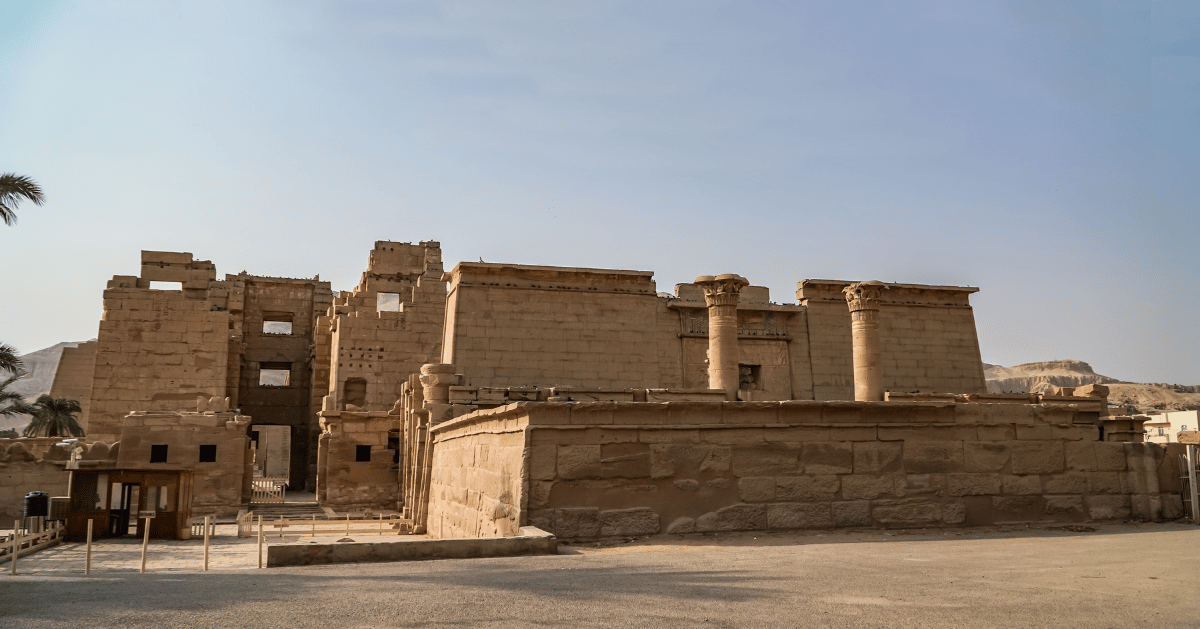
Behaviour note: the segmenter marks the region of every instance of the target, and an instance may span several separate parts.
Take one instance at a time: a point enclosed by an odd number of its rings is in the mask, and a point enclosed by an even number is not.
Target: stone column
[[[882,372],[878,317],[881,292],[888,287],[877,280],[852,284],[843,289],[849,306],[852,322],[853,367],[854,392],[856,401],[883,401]]]
[[[728,400],[735,401],[739,387],[739,356],[737,330],[737,307],[740,290],[749,284],[746,279],[735,274],[724,274],[716,276],[700,276],[694,282],[703,289],[708,309],[709,360],[708,364],[709,388],[725,390]]]
[[[458,384],[458,378],[456,374],[456,368],[453,364],[441,363],[430,363],[422,366],[419,379],[423,389],[423,408],[429,412],[430,426],[435,425],[451,418],[452,414],[452,407],[449,402],[450,386]]]

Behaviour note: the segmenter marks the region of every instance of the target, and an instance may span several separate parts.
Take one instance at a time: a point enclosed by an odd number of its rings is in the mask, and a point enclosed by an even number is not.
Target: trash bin
[[[39,517],[47,517],[49,514],[49,493],[35,491],[26,495],[24,503],[24,518]]]

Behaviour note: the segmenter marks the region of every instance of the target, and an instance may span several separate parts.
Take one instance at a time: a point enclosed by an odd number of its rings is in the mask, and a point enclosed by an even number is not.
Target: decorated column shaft
[[[878,316],[881,292],[888,287],[877,280],[852,284],[843,289],[849,306],[852,323],[853,366],[854,396],[856,401],[883,401],[882,371]]]
[[[737,307],[740,290],[749,284],[746,279],[735,274],[725,274],[716,276],[700,276],[694,282],[703,289],[708,309],[709,360],[708,365],[709,389],[724,389],[728,400],[736,400],[739,386],[739,355],[737,331]]]

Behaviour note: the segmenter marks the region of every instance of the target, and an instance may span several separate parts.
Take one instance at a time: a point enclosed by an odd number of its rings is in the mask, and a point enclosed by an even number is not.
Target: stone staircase
[[[266,520],[276,520],[280,518],[285,518],[289,520],[311,520],[315,516],[317,520],[322,520],[330,517],[326,511],[315,502],[300,502],[296,503],[278,503],[254,504],[249,506],[256,519],[260,515]]]

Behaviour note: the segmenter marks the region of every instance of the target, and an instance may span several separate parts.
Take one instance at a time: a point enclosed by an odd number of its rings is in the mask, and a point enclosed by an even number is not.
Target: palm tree
[[[13,374],[22,374],[24,365],[14,347],[6,344],[0,343],[0,371],[7,371]]]
[[[24,199],[40,206],[45,203],[45,196],[38,184],[28,177],[11,173],[2,173],[0,177],[0,219],[7,225],[13,225],[16,221],[16,215],[15,210],[20,201]]]
[[[23,396],[18,393],[6,390],[25,373],[21,372],[12,376],[0,383],[0,417],[7,417],[26,414],[32,414],[34,407],[23,400]]]
[[[41,436],[54,437],[66,436],[83,437],[84,432],[77,422],[75,414],[82,411],[79,401],[63,398],[54,398],[47,394],[43,394],[34,402],[30,414],[34,417],[24,431],[24,436],[29,437]]]

